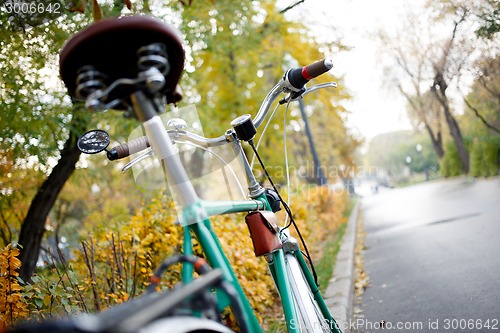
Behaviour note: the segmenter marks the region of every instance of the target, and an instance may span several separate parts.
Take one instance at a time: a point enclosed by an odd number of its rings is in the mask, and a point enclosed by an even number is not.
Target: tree
[[[463,122],[468,131],[474,133],[474,135],[481,134],[488,130],[494,133],[500,134],[500,83],[498,78],[500,77],[500,55],[492,58],[488,57],[484,57],[477,60],[475,66],[477,69],[474,74],[475,78],[471,91],[468,96],[463,98],[469,112],[468,114],[473,114],[478,119],[472,119],[467,114],[463,118],[468,120]]]
[[[408,115],[416,130],[425,130],[428,134],[438,158],[442,158],[444,154],[442,128],[442,113],[435,100],[428,90],[429,78],[429,60],[431,56],[432,48],[427,39],[431,34],[427,25],[413,15],[408,15],[407,24],[394,36],[390,36],[387,32],[381,31],[379,35],[380,40],[389,54],[394,61],[385,65],[385,72],[392,79],[389,80],[406,99]]]
[[[463,45],[467,45],[464,40],[459,40],[457,33],[459,26],[464,22],[468,12],[465,10],[458,16],[458,20],[454,21],[452,33],[448,40],[445,43],[441,51],[441,55],[431,61],[434,74],[431,91],[439,102],[441,104],[450,133],[454,140],[456,147],[465,174],[469,172],[469,154],[465,145],[460,128],[451,110],[450,102],[447,93],[449,81],[460,74],[461,67],[468,57],[468,49],[463,49]],[[455,57],[451,54],[455,49]],[[457,50],[457,46],[462,47],[462,49]]]
[[[408,170],[413,173],[422,173],[427,177],[433,172],[437,171],[439,167],[437,156],[428,137],[425,133],[413,133],[410,131],[399,131],[379,135],[373,138],[369,144],[367,154],[367,161],[370,166],[376,166],[380,172],[381,175],[385,174],[389,175],[391,181],[397,183],[401,181],[407,181],[405,171]]]
[[[59,161],[39,189],[31,204],[23,223],[20,231],[18,243],[22,246],[19,258],[22,263],[20,272],[20,276],[24,281],[28,281],[34,272],[40,251],[43,235],[45,231],[45,222],[58,196],[64,185],[75,169],[75,166],[81,154],[76,146],[76,142],[79,135],[83,134],[87,124],[84,117],[74,114],[73,121],[69,124],[74,126],[75,130],[70,132],[68,137],[61,152]]]
[[[398,81],[400,90],[409,102],[410,107],[424,125],[432,141],[438,156],[444,156],[443,141],[439,128],[435,134],[427,122],[428,116],[435,109],[425,106],[425,113],[420,111],[424,105],[423,96],[431,94],[440,105],[442,116],[434,117],[439,123],[443,118],[446,123],[456,148],[457,155],[466,174],[469,170],[469,154],[459,124],[456,119],[456,111],[450,97],[450,89],[456,91],[458,86],[463,85],[461,79],[469,69],[478,50],[485,50],[489,46],[473,38],[470,33],[477,24],[477,16],[472,15],[485,0],[476,2],[452,1],[443,0],[437,3],[429,3],[425,16],[420,16],[418,21],[414,16],[407,20],[408,24],[395,36],[383,35],[384,46],[392,50],[392,56],[399,68],[394,77],[405,78]],[[437,30],[445,33],[437,34]]]
[[[87,2],[74,0],[71,8],[85,15],[68,13],[61,19],[22,31],[1,32],[2,61],[0,67],[5,74],[0,81],[0,98],[7,110],[1,114],[2,123],[7,125],[1,128],[2,160],[8,159],[14,174],[21,174],[20,170],[34,167],[27,162],[35,158],[33,164],[43,172],[44,182],[34,181],[24,200],[30,208],[22,212],[19,220],[23,220],[18,241],[23,247],[21,253],[21,277],[28,281],[34,270],[45,228],[45,223],[62,188],[74,171],[80,154],[75,145],[77,137],[98,122],[82,111],[79,105],[72,106],[61,83],[52,79],[57,71],[57,54],[63,42],[69,36],[94,20],[106,16],[119,15],[122,11],[141,12],[150,12],[171,22],[181,22],[181,30],[185,30],[187,48],[190,61],[183,84],[187,89],[187,101],[202,100],[206,134],[221,133],[220,129],[228,124],[230,119],[244,112],[255,112],[266,90],[262,88],[278,80],[282,72],[282,66],[293,53],[303,65],[319,59],[318,45],[300,37],[306,30],[300,26],[286,20],[274,9],[274,1],[234,3],[230,1],[220,1],[216,3],[197,1],[189,4],[179,1],[169,1],[153,7],[147,2],[139,2],[136,7],[130,7],[130,1],[117,1],[109,5],[95,1]],[[11,226],[13,214],[4,214],[8,230],[18,231]],[[2,198],[2,207],[11,206],[13,196]],[[17,193],[18,189],[12,188],[8,193]],[[5,240],[13,239],[5,232]],[[3,24],[7,18],[1,15]],[[277,140],[273,135],[269,140]],[[258,75],[262,71],[266,74]]]
[[[188,76],[184,78],[183,86],[187,86],[191,97],[185,101],[201,100],[198,107],[206,135],[210,136],[219,135],[224,132],[232,119],[244,113],[255,115],[266,93],[283,76],[283,69],[295,66],[308,64],[325,57],[319,52],[320,46],[305,28],[297,22],[288,21],[275,7],[275,1],[263,1],[258,5],[252,1],[244,1],[236,5],[229,2],[221,1],[216,4],[199,1],[182,7],[182,23],[181,30],[186,34],[189,63]],[[323,119],[328,118],[322,125],[322,141],[325,163],[331,163],[332,149],[335,145],[344,150],[345,156],[355,141],[350,138],[339,115],[345,111],[338,102],[349,97],[343,87],[320,92],[317,96],[306,99],[306,104],[310,103],[309,114],[315,113],[313,118]],[[277,134],[267,133],[261,145],[261,154],[274,175],[283,182],[284,168],[282,154],[276,154],[276,148],[283,145],[280,133],[287,128],[292,134],[294,125],[284,125],[281,117],[276,117],[269,129]],[[291,106],[287,119],[292,124],[300,123],[300,115],[296,102]],[[314,82],[324,82],[332,80],[331,76],[322,76]],[[309,152],[300,151],[295,156],[310,156]]]
[[[498,6],[498,1],[494,0],[478,0],[474,1],[460,0],[441,0],[434,3],[434,8],[438,8],[438,12],[442,14],[451,13],[455,12],[459,8],[467,8],[469,15],[473,21],[477,22],[474,29],[475,34],[480,38],[493,39],[500,30],[500,9]]]
[[[500,87],[500,61],[498,56],[491,58],[485,56],[476,61],[476,66],[475,79],[468,95],[463,97],[466,106],[466,110],[459,120],[466,136],[472,141],[471,150],[471,175],[477,177],[485,177],[497,175],[500,167]]]
[[[61,84],[51,79],[52,73],[57,67],[56,55],[67,35],[68,27],[76,28],[76,24],[72,24],[72,18],[68,17],[67,26],[53,22],[21,31],[1,30],[2,61],[0,65],[3,74],[0,82],[1,88],[0,98],[5,106],[1,116],[4,125],[1,130],[2,144],[2,151],[12,151],[13,169],[22,169],[31,167],[27,161],[31,161],[48,175],[45,181],[35,192],[37,193],[31,201],[30,208],[22,213],[22,225],[18,241],[21,246],[20,258],[23,263],[20,273],[21,279],[28,280],[34,269],[38,255],[46,218],[62,186],[72,172],[79,155],[75,145],[76,139],[85,118],[65,101]],[[48,165],[59,155],[59,163],[52,168]],[[7,26],[5,13],[1,14],[2,25]],[[27,189],[25,193],[31,195],[33,188]]]
[[[415,96],[409,96],[401,89],[402,93],[408,101],[408,113],[410,117],[414,122],[414,127],[418,129],[423,125],[425,130],[428,134],[432,144],[432,146],[438,157],[439,160],[444,156],[442,127],[442,114],[440,106],[434,97],[430,92],[426,92],[422,96],[419,90]]]
[[[481,21],[481,26],[476,30],[476,34],[481,37],[484,37],[489,39],[493,39],[496,34],[500,31],[500,9],[496,0],[483,1],[483,5],[480,10],[477,14]]]
[[[37,190],[23,219],[18,241],[21,246],[20,258],[22,262],[20,277],[27,282],[33,274],[40,250],[41,243],[45,230],[45,222],[62,188],[74,170],[80,154],[76,146],[76,140],[85,130],[88,124],[88,117],[79,105],[71,106],[68,102],[65,91],[61,83],[52,79],[57,69],[57,54],[64,41],[72,34],[90,22],[89,17],[77,16],[69,12],[64,13],[64,20],[56,20],[40,25],[29,26],[21,28],[11,25],[7,12],[1,12],[0,19],[2,26],[11,28],[1,31],[2,59],[1,69],[5,74],[0,82],[2,90],[0,97],[6,106],[2,121],[6,125],[2,130],[2,151],[13,151],[12,157],[16,162],[14,168],[26,168],[25,161],[34,158],[38,167],[43,168],[48,176]],[[92,12],[94,19],[99,19],[101,14],[100,8],[94,0],[92,4]],[[85,2],[79,2],[79,6],[72,6],[73,11],[81,11],[85,6]],[[58,158],[58,162],[52,168],[48,164]]]
[[[473,1],[455,0],[442,0],[431,5],[440,15],[439,19],[451,21],[454,28],[448,43],[444,49],[440,61],[434,65],[435,73],[432,91],[443,106],[446,118],[451,126],[450,131],[455,140],[457,153],[465,169],[469,167],[466,151],[461,140],[456,140],[461,137],[460,129],[452,114],[447,112],[449,103],[444,91],[448,85],[445,72],[453,73],[458,78],[468,71],[477,73],[481,71],[481,62],[476,60],[483,58],[489,53],[491,58],[495,58],[498,53],[498,40],[497,36],[500,10],[496,1],[484,0]],[[489,125],[478,111],[474,113],[485,125]],[[466,106],[473,111],[477,111],[468,101],[464,99]],[[452,68],[447,70],[445,65],[447,57]],[[476,36],[470,34],[470,31],[476,31]],[[453,49],[458,55],[452,56]]]

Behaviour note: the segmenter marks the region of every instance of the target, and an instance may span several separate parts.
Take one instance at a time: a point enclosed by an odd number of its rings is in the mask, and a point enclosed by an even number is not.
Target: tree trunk
[[[21,246],[19,259],[23,262],[20,271],[20,276],[25,282],[29,281],[34,273],[39,255],[42,241],[45,230],[45,223],[49,213],[65,183],[73,172],[77,162],[81,153],[76,146],[76,142],[79,134],[81,134],[86,126],[86,122],[78,111],[74,111],[72,120],[69,125],[70,133],[68,138],[60,155],[60,159],[40,188],[32,201],[29,209],[21,228],[18,242]],[[79,133],[75,133],[76,128]]]
[[[450,133],[454,139],[458,154],[463,166],[464,171],[467,175],[470,169],[469,164],[469,154],[465,146],[461,132],[458,124],[456,120],[450,111],[448,103],[446,108],[444,106],[445,117],[449,127]]]
[[[460,160],[462,164],[464,172],[468,175],[469,169],[469,155],[464,143],[460,128],[456,120],[452,114],[450,108],[449,101],[446,94],[447,84],[441,71],[437,71],[431,89],[443,108],[445,116],[446,121],[449,127],[450,133],[454,140]]]
[[[436,135],[425,113],[429,111],[429,106],[424,105],[423,98],[424,98],[420,92],[419,85],[415,84],[417,92],[416,96],[417,100],[404,91],[401,85],[398,86],[399,90],[406,99],[409,105],[417,115],[419,121],[423,123],[426,130],[431,140],[434,149],[437,155],[439,160],[444,156],[444,152],[442,139],[441,126],[441,121],[439,121],[437,132]]]
[[[437,132],[437,135],[435,135],[431,127],[426,123],[428,122],[424,122],[424,125],[428,133],[435,151],[439,160],[444,156],[444,151],[442,143],[442,135],[440,131]]]

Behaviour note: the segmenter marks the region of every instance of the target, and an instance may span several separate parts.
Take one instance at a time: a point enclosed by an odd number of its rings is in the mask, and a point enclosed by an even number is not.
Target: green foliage
[[[466,112],[460,117],[460,122],[465,134],[471,138],[470,151],[470,159],[471,167],[470,174],[475,177],[487,177],[497,175],[500,168],[500,164],[498,158],[499,154],[500,130],[500,101],[498,98],[500,91],[500,82],[499,78],[500,68],[500,57],[497,56],[492,58],[486,57],[481,58],[476,61],[476,65],[479,69],[472,87],[471,91],[466,98]]]
[[[487,0],[483,2],[483,7],[481,13],[479,14],[480,22],[481,26],[476,30],[476,34],[481,37],[492,39],[500,30],[500,9],[496,0]]]
[[[0,102],[3,106],[0,118],[3,125],[0,129],[0,149],[11,148],[16,162],[16,167],[20,167],[31,156],[36,157],[41,165],[45,165],[50,157],[55,157],[68,130],[67,126],[72,118],[70,105],[65,98],[65,92],[60,82],[53,79],[57,71],[57,55],[60,48],[69,35],[81,27],[70,20],[66,25],[53,23],[41,26],[21,32],[0,31],[0,47],[3,51],[0,55],[0,70],[2,74],[0,81]]]
[[[408,131],[399,131],[380,135],[374,138],[370,143],[367,155],[367,163],[371,166],[377,166],[379,170],[388,174],[394,183],[398,183],[407,181],[405,171],[408,170],[413,173],[426,173],[429,175],[436,172],[439,168],[438,160],[429,137],[424,133],[415,133]]]
[[[62,82],[58,78],[58,54],[65,40],[91,22],[91,14],[84,15],[67,12],[64,8],[64,14],[60,19],[23,30],[13,30],[9,28],[8,17],[4,10],[0,12],[0,21],[2,28],[0,32],[0,70],[3,74],[0,78],[0,104],[2,108],[0,115],[0,158],[2,166],[9,168],[0,173],[0,182],[2,189],[0,200],[0,222],[0,244],[4,246],[16,239],[33,197],[60,157],[60,152],[71,130],[78,135],[82,134],[82,125],[88,122],[91,127],[96,123],[89,120],[90,116],[78,106],[72,106]],[[105,14],[110,12],[110,5],[103,5]],[[83,5],[91,6],[91,2],[81,1]],[[74,123],[77,118],[82,121],[78,124]]]
[[[495,138],[483,139],[475,138],[471,147],[471,153],[470,157],[471,161],[471,167],[470,174],[474,177],[490,177],[498,175],[498,171],[500,168],[499,154],[500,150],[500,136]]]
[[[80,291],[81,287],[78,287],[78,282],[71,268],[67,267],[62,271],[55,267],[48,270],[43,274],[32,277],[32,283],[23,285],[22,290],[22,294],[25,305],[23,306],[27,312],[26,318],[31,320],[40,319],[44,319],[57,316],[64,316],[70,314],[76,314],[86,309],[85,301]]]
[[[42,171],[36,168],[16,168],[12,150],[0,150],[0,243],[0,247],[6,246],[17,239],[17,236],[29,207],[30,201],[36,192],[41,183],[41,179],[44,175]]]
[[[74,130],[71,121],[75,118],[76,112],[71,106],[61,83],[57,80],[58,52],[64,41],[70,34],[81,28],[85,20],[77,20],[72,16],[68,16],[63,23],[55,21],[22,31],[11,31],[7,29],[0,29],[0,70],[3,74],[0,78],[0,104],[2,108],[0,115],[0,158],[7,171],[0,174],[0,182],[2,186],[2,192],[0,196],[1,221],[0,232],[1,238],[0,243],[4,245],[15,240],[35,194],[57,159],[70,130]],[[0,12],[0,20],[5,20],[5,12]]]
[[[230,121],[241,114],[248,113],[255,116],[266,93],[282,76],[285,68],[308,64],[325,57],[320,52],[320,46],[305,28],[299,23],[286,20],[284,16],[278,13],[274,1],[244,1],[235,6],[231,0],[213,2],[197,1],[181,9],[182,20],[181,29],[186,35],[189,62],[186,75],[181,83],[189,91],[185,102],[200,101],[198,108],[204,131],[206,136],[219,136],[226,130]],[[325,90],[307,97],[308,111],[316,133],[322,133],[320,155],[326,166],[334,160],[338,163],[351,164],[353,150],[359,143],[350,137],[340,116],[345,110],[340,104],[341,100],[351,98],[341,85],[336,89]],[[271,123],[270,129],[262,142],[260,151],[267,165],[283,169],[283,156],[276,153],[276,147],[283,147],[282,133],[286,128],[291,134],[294,154],[291,163],[297,165],[302,164],[311,159],[301,126],[300,114],[295,102],[288,113],[287,124],[283,123],[283,109]],[[314,81],[318,83],[333,80],[327,75]],[[282,180],[277,172],[273,174],[278,182]]]
[[[444,146],[445,153],[443,157],[440,162],[440,172],[442,176],[447,177],[453,177],[462,174],[462,170],[463,170],[458,154],[455,144],[453,142],[449,142]]]
[[[404,142],[408,142],[411,136],[411,132],[397,132],[379,135],[375,137],[370,141],[367,154],[367,161],[368,165],[373,165],[386,170],[389,174],[396,175],[402,173],[405,161],[406,153],[406,148],[402,149],[398,147]],[[402,153],[401,150],[405,150]]]
[[[333,234],[328,234],[327,240],[324,244],[324,252],[319,261],[317,261],[316,268],[318,275],[318,281],[320,288],[321,292],[324,293],[328,286],[334,270],[336,261],[336,258],[342,244],[342,240],[348,223],[342,223],[339,227]]]
[[[434,6],[434,8],[439,10],[439,15],[443,15],[447,13],[465,13],[475,21],[475,33],[478,37],[490,39],[493,39],[500,30],[500,11],[497,0],[482,0],[473,2],[466,0],[441,0],[429,2],[430,6]]]

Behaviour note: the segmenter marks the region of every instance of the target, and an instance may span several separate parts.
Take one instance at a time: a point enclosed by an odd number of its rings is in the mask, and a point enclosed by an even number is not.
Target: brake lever
[[[327,82],[329,83],[318,84],[306,89],[305,87],[304,87],[298,91],[289,91],[289,95],[280,100],[279,103],[281,105],[287,103],[291,101],[297,100],[312,92],[320,89],[332,87],[334,88],[338,87],[336,82]]]
[[[285,97],[279,101],[279,104],[282,105],[291,101],[301,98],[306,91],[305,86],[298,91],[293,91],[289,90],[289,95]]]
[[[315,85],[310,88],[306,89],[304,93],[303,92],[302,97],[312,92],[320,89],[332,87],[333,88],[337,88],[337,83],[335,82],[327,82],[329,83],[324,83]]]
[[[145,153],[135,158],[124,166],[122,169],[122,173],[124,173],[134,166],[136,164],[145,159],[154,155],[154,153],[152,149],[150,147]]]

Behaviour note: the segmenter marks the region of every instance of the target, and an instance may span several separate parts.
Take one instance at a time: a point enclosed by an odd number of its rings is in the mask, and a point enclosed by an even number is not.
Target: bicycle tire
[[[177,317],[165,318],[156,321],[141,329],[141,332],[148,333],[162,333],[166,332],[175,333],[234,333],[234,331],[227,327],[217,322],[211,320],[193,317],[186,317],[181,316]]]
[[[286,265],[293,296],[299,319],[299,325],[301,332],[308,332],[318,333],[331,332],[330,323],[323,315],[308,284],[296,257],[291,253],[287,253],[285,257],[286,259]]]

